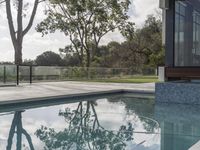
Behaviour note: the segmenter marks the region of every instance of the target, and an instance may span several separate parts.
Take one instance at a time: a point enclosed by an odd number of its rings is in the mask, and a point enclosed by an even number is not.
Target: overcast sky
[[[29,32],[24,38],[23,47],[23,59],[35,59],[37,55],[41,54],[45,51],[53,51],[57,53],[59,48],[63,48],[64,46],[69,44],[69,39],[66,37],[61,33],[57,33],[41,37],[41,34],[36,32],[34,28],[35,28],[36,24],[42,21],[45,17],[43,13],[43,7],[44,6],[40,5],[34,21],[34,24],[32,28]],[[155,10],[159,8],[158,7],[159,0],[131,0],[132,2],[129,13],[131,20],[131,21],[135,22],[137,27],[141,27],[142,26],[147,15],[150,14],[155,13]],[[3,7],[0,7],[0,61],[14,61],[14,52],[10,37],[7,23],[7,19],[5,14],[5,10],[3,10]],[[121,35],[117,33],[109,33],[101,42],[102,44],[106,44],[107,42],[115,40],[120,41],[118,42],[123,41],[123,39]]]

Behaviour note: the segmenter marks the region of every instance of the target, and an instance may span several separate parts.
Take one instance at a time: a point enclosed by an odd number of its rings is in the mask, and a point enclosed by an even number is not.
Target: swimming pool
[[[126,93],[127,94],[111,94],[88,97],[74,99],[72,100],[68,99],[64,100],[55,99],[48,102],[32,102],[21,104],[0,106],[0,150],[7,149],[22,149],[26,150],[31,149],[40,150],[44,149],[83,150],[188,150],[189,148],[200,140],[200,106],[180,105],[170,104],[155,104],[154,97],[151,95],[146,95]]]

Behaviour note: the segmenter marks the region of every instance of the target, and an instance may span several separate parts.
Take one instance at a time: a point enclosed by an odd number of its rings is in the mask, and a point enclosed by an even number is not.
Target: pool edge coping
[[[0,105],[5,105],[14,104],[12,105],[23,103],[42,101],[49,100],[57,99],[78,98],[90,96],[96,96],[106,94],[118,94],[116,93],[122,94],[126,93],[139,94],[153,94],[151,95],[155,94],[155,91],[149,90],[139,90],[123,89],[119,89],[115,90],[110,90],[102,91],[88,92],[84,93],[68,94],[63,95],[49,96],[33,98],[20,99],[14,100],[10,100],[0,101]]]

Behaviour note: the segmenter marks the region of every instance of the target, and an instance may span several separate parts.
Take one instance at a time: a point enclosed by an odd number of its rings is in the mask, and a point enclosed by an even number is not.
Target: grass
[[[158,82],[158,77],[156,76],[133,76],[135,77],[121,78],[117,78],[101,79],[94,79],[88,80],[86,81],[93,82],[101,82],[116,83],[147,83]]]

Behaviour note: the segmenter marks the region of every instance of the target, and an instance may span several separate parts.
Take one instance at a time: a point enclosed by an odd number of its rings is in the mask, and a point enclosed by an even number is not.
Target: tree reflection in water
[[[13,120],[11,126],[8,139],[7,144],[6,150],[7,148],[7,150],[11,150],[12,148],[12,141],[14,137],[15,133],[16,133],[17,140],[16,147],[17,150],[21,150],[22,148],[22,136],[23,134],[26,138],[28,142],[30,149],[30,150],[34,150],[34,148],[32,142],[31,137],[23,127],[22,124],[22,112],[24,111],[19,111],[15,112]]]
[[[67,127],[62,131],[57,132],[55,129],[43,126],[39,129],[35,133],[38,138],[45,143],[45,149],[64,149],[68,150],[72,149],[83,150],[112,150],[122,150],[126,148],[126,142],[133,140],[133,128],[131,123],[127,123],[129,124],[120,126],[119,130],[117,131],[108,130],[103,127],[99,121],[98,116],[95,109],[95,102],[87,101],[89,102],[79,102],[76,110],[72,110],[68,108],[65,109],[65,111],[60,111],[59,116],[63,117],[67,123]]]

